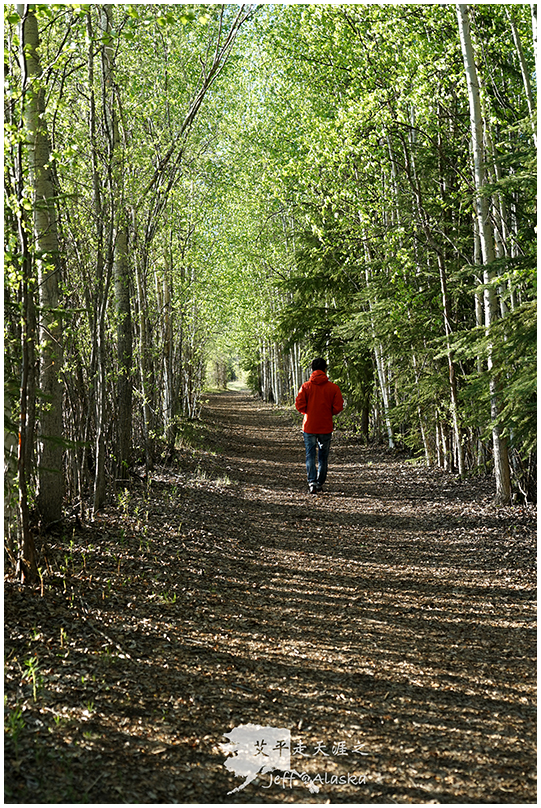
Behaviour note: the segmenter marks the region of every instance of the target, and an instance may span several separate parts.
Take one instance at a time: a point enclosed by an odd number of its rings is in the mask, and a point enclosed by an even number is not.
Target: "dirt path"
[[[29,596],[8,580],[6,586],[7,802],[280,803],[535,803],[535,593],[535,512],[530,508],[492,509],[490,484],[482,481],[460,483],[440,471],[412,465],[379,450],[364,448],[335,433],[326,494],[316,497],[306,492],[303,446],[297,420],[290,412],[267,406],[237,392],[211,396],[204,409],[200,448],[184,447],[177,467],[156,471],[149,493],[135,484],[100,521],[58,537],[47,550],[51,573],[44,578],[45,590]],[[225,767],[224,734],[247,723],[289,732],[291,765],[309,784],[263,774],[235,793],[227,794],[245,781]],[[251,758],[280,755],[279,737],[265,728]],[[28,661],[35,658],[40,671],[32,677]]]

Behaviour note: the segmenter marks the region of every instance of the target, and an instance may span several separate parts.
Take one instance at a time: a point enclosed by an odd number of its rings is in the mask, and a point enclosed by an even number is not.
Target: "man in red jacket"
[[[341,392],[337,384],[330,382],[326,374],[327,366],[326,361],[322,358],[313,359],[311,367],[312,371],[309,381],[303,384],[296,398],[295,405],[298,411],[304,414],[303,431],[306,453],[306,466],[309,491],[315,494],[320,492],[327,476],[329,452],[333,429],[333,416],[341,412],[344,406]],[[316,471],[316,446],[319,450],[318,461],[318,467]]]

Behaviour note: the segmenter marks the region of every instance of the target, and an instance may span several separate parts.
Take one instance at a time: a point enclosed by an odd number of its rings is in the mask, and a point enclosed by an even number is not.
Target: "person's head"
[[[319,357],[313,360],[311,366],[312,371],[320,370],[324,372],[327,370],[327,364],[324,358]]]

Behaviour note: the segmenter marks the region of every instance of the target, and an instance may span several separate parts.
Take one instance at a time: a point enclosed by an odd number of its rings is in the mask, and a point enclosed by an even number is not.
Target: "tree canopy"
[[[8,498],[18,519],[16,555],[23,578],[36,573],[28,538],[30,513],[35,503],[45,525],[60,519],[67,501],[99,511],[110,481],[124,478],[137,463],[148,472],[159,457],[173,452],[183,419],[197,417],[208,366],[213,363],[221,380],[240,362],[254,391],[269,401],[291,401],[314,354],[324,354],[347,400],[349,421],[365,438],[407,448],[413,456],[463,475],[495,469],[497,501],[534,497],[535,466],[536,74],[536,18],[529,5],[133,4],[6,4],[5,300],[6,410],[8,429]]]

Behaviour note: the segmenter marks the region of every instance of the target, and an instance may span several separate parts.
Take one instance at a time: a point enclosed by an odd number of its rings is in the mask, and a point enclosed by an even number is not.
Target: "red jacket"
[[[338,386],[330,381],[324,372],[319,369],[311,373],[310,380],[303,384],[296,398],[295,405],[299,412],[304,413],[303,431],[312,434],[330,434],[333,430],[333,421],[332,416],[341,412],[344,406],[341,392]]]

